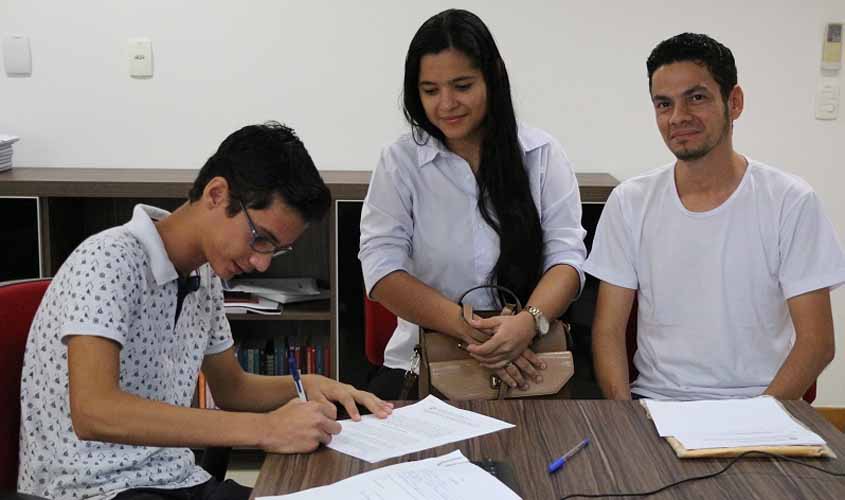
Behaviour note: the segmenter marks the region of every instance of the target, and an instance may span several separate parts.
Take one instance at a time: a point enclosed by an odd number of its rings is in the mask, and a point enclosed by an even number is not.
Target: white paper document
[[[431,395],[415,404],[396,409],[386,419],[380,419],[372,415],[363,416],[359,422],[348,420],[341,420],[342,431],[333,437],[328,447],[345,454],[374,463],[387,459],[494,432],[515,426],[507,422],[473,412],[456,408]]]
[[[17,136],[6,134],[0,133],[0,146],[9,146],[19,140],[19,137]]]
[[[762,446],[826,445],[822,438],[799,423],[772,396],[761,396],[756,398],[742,399],[690,401],[666,401],[646,400],[645,403],[657,428],[659,435],[663,437],[675,437],[687,450],[698,449]]]
[[[490,474],[468,460],[457,450],[444,456],[422,460],[397,464],[354,476],[330,485],[310,489],[286,495],[258,497],[267,500],[325,500],[329,499],[348,500],[462,500],[474,498],[481,498],[485,500],[519,500],[519,496]]]

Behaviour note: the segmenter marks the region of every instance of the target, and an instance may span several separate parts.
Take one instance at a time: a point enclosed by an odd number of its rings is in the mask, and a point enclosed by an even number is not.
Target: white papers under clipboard
[[[457,450],[440,457],[397,464],[354,476],[330,485],[310,489],[286,495],[258,497],[265,500],[325,500],[329,499],[348,500],[366,500],[376,498],[382,498],[394,500],[421,500],[435,498],[445,500],[464,500],[470,498],[482,498],[486,500],[516,500],[520,498],[503,483],[467,459]]]
[[[687,401],[666,401],[642,400],[643,404],[647,409],[657,428],[659,435],[667,439],[681,458],[689,458],[713,456],[735,456],[745,451],[762,450],[781,454],[801,456],[833,456],[822,437],[802,425],[772,396],[761,396],[756,398],[717,400]]]

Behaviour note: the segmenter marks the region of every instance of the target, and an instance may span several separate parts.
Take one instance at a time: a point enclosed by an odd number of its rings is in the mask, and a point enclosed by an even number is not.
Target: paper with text
[[[337,499],[342,500],[464,500],[470,498],[482,498],[486,500],[517,500],[521,498],[497,479],[465,458],[458,449],[457,450],[444,456],[422,460],[397,464],[354,476],[330,485],[310,489],[288,495],[259,497],[259,500],[317,500]]]
[[[371,415],[363,416],[359,422],[348,420],[341,420],[342,431],[333,437],[328,447],[337,451],[374,463],[387,459],[494,432],[515,426],[506,422],[473,412],[456,408],[431,395],[417,403],[397,409],[386,419],[380,419]]]
[[[646,400],[645,403],[657,428],[659,435],[663,437],[671,436],[678,440],[687,450],[698,449],[764,446],[825,445],[824,439],[797,422],[772,396],[761,396],[756,398],[740,399],[691,401],[666,401]]]

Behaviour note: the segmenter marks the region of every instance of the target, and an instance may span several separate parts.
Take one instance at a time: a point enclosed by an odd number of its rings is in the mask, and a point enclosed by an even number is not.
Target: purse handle
[[[465,291],[458,299],[457,303],[462,311],[464,306],[463,302],[464,298],[470,293],[478,289],[489,288],[495,289],[500,292],[503,292],[512,298],[517,307],[513,314],[516,314],[522,310],[522,306],[521,302],[514,292],[503,286],[495,284],[483,284],[471,288]]]

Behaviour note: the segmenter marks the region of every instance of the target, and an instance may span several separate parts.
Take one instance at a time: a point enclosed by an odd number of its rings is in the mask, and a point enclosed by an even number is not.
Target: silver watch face
[[[540,313],[535,317],[536,321],[538,330],[541,335],[547,335],[550,326],[548,321],[542,313]]]

